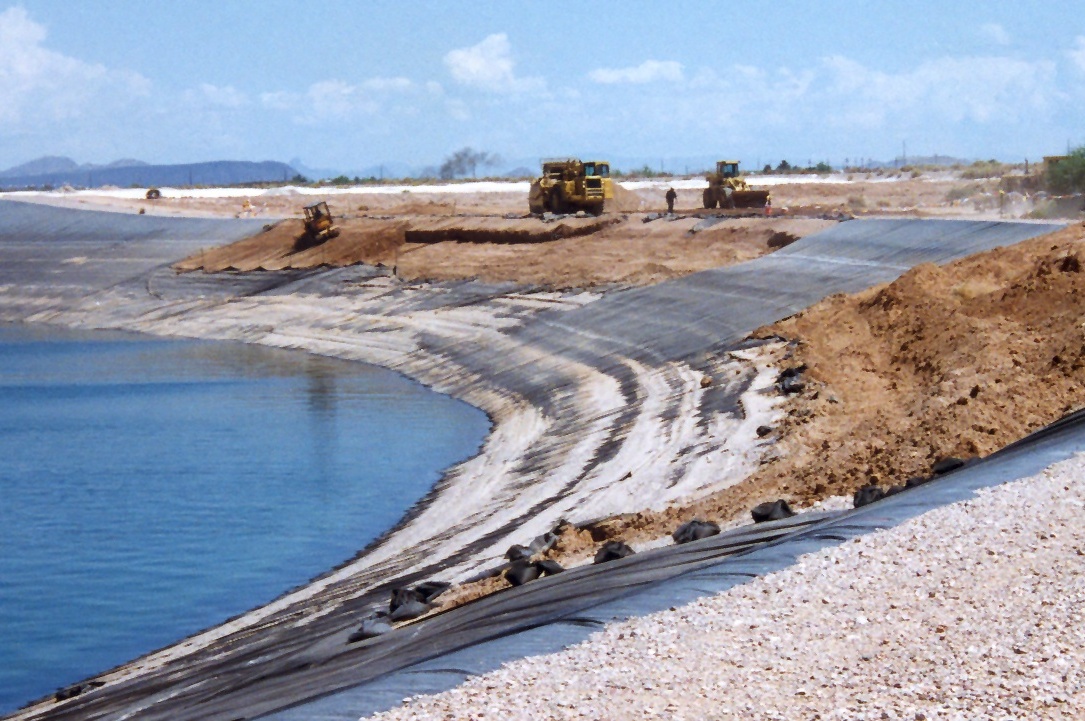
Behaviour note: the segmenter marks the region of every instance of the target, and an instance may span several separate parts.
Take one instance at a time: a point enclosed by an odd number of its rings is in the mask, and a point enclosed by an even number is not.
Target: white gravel
[[[1085,574],[1085,482],[1085,455],[1079,455],[1030,478],[983,492],[976,499],[937,509],[900,526],[809,555],[790,568],[674,610],[613,625],[561,653],[520,660],[442,694],[408,699],[402,707],[374,717],[384,719],[627,719],[1085,719]]]

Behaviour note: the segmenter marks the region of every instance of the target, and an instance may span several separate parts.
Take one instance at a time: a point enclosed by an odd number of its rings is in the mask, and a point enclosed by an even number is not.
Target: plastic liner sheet
[[[557,651],[580,641],[607,623],[635,616],[642,616],[729,589],[752,578],[790,567],[800,556],[868,533],[897,525],[931,509],[972,498],[976,490],[1034,475],[1050,465],[1085,450],[1085,412],[1077,412],[976,463],[860,509],[805,519],[801,515],[780,524],[751,526],[681,546],[663,548],[599,566],[589,566],[535,582],[378,638],[385,645],[394,634],[404,634],[391,653],[411,655],[412,644],[431,658],[377,676],[354,687],[268,716],[277,721],[324,721],[352,719],[396,706],[406,697],[450,689],[472,675],[488,672],[513,659]],[[755,540],[760,532],[771,537],[758,545],[734,555],[719,557],[722,547],[742,539]],[[359,677],[367,676],[373,669],[361,658],[357,670]],[[395,665],[386,657],[377,661],[377,666]],[[460,612],[465,618],[462,624],[451,618]],[[441,628],[424,629],[428,623],[440,624]],[[772,530],[786,532],[772,539]]]
[[[183,218],[62,208],[47,205],[3,200],[0,204],[0,285],[11,284],[26,288],[41,285],[44,293],[65,295],[65,288],[76,294],[99,289],[134,277],[207,247],[235,241],[260,231],[267,221],[262,219],[225,219]]]
[[[686,358],[708,349],[732,345],[754,329],[793,314],[836,292],[853,292],[893,280],[918,264],[929,262],[941,264],[982,251],[1020,242],[1064,227],[1050,224],[1008,222],[906,219],[867,219],[845,222],[791,244],[771,254],[738,265],[705,271],[656,285],[614,293],[578,309],[544,316],[514,334],[551,352],[586,361],[604,356],[633,359],[650,364]]]

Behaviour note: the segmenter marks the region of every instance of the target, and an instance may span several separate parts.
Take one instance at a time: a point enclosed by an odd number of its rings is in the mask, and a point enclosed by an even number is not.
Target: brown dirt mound
[[[455,280],[478,278],[489,281],[507,281],[562,288],[618,283],[642,285],[754,258],[774,250],[787,238],[797,238],[833,225],[831,221],[788,218],[735,218],[698,233],[690,233],[699,217],[644,223],[639,215],[624,217],[607,213],[598,218],[569,217],[547,224],[536,218],[400,216],[395,219],[336,216],[341,236],[311,249],[298,248],[303,225],[299,219],[282,221],[264,232],[223,247],[204,250],[174,264],[177,271],[246,271],[350,265],[357,263],[396,265],[399,277],[411,280]]]
[[[836,296],[765,331],[798,340],[795,361],[809,364],[808,376],[822,386],[801,398],[793,410],[788,457],[773,475],[780,484],[786,476],[796,497],[805,501],[826,493],[850,492],[867,483],[890,485],[927,472],[939,457],[985,455],[1085,404],[1085,337],[1082,330],[1085,290],[1085,229],[1077,227],[1010,247],[991,251],[942,267],[927,264],[915,268],[891,284],[852,297]]]
[[[303,221],[291,219],[279,222],[264,232],[229,245],[202,251],[176,263],[174,269],[180,271],[202,270],[206,272],[272,270],[326,266],[340,267],[360,263],[383,263],[388,264],[404,241],[404,227],[402,223],[367,219],[345,221],[339,224],[341,231],[339,236],[315,247],[303,248],[299,241],[303,236]]]
[[[634,191],[626,189],[615,182],[612,184],[614,197],[605,204],[606,212],[624,213],[625,212],[636,212],[648,209],[650,204],[641,195]],[[665,209],[665,201],[662,204]]]

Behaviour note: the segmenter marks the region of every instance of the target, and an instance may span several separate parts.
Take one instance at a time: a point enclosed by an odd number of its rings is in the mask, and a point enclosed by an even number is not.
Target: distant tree
[[[1049,167],[1047,171],[1047,185],[1052,191],[1060,193],[1085,192],[1085,145],[1073,150],[1068,157]]]
[[[499,162],[498,156],[482,151],[476,151],[469,147],[465,147],[446,158],[439,170],[440,179],[453,179],[457,177],[469,175],[475,178],[478,166],[492,166]]]
[[[832,167],[826,162],[822,161],[817,164],[814,168],[816,172],[821,173],[828,173],[832,172]]]
[[[775,172],[783,173],[787,173],[793,168],[787,160],[782,160],[778,165]]]
[[[764,165],[763,172],[765,174],[771,174],[773,171],[771,164],[766,164]]]
[[[330,180],[330,183],[334,185],[349,185],[351,182],[350,178],[344,175],[340,175]]]
[[[310,183],[310,180],[302,174],[298,173],[289,180],[292,184],[302,185]]]

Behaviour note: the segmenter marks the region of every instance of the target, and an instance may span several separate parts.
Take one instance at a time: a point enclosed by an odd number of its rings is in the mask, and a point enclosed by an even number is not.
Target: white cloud
[[[984,38],[999,45],[1009,45],[1011,41],[1010,35],[1002,25],[997,23],[985,23],[979,29],[980,35]]]
[[[546,87],[542,78],[532,77],[518,77],[515,73],[510,44],[505,33],[491,35],[476,45],[466,48],[452,50],[444,58],[444,63],[455,81],[463,85],[490,92],[502,93],[540,91]]]
[[[647,60],[637,66],[613,69],[603,68],[594,70],[589,73],[589,78],[595,82],[603,84],[612,84],[625,83],[642,84],[659,81],[676,82],[681,82],[683,78],[683,65],[675,61],[667,61]]]
[[[447,113],[454,119],[461,121],[467,121],[472,117],[469,109],[466,103],[459,99],[452,98],[448,100],[445,105]]]
[[[265,92],[260,95],[260,101],[263,106],[269,109],[276,110],[291,110],[297,106],[298,95],[285,91],[276,91],[274,92]]]
[[[113,108],[150,93],[150,81],[135,72],[111,70],[100,64],[91,64],[45,48],[42,44],[47,34],[44,26],[32,20],[24,8],[16,6],[0,13],[0,119],[10,125],[26,121],[38,124],[42,122],[77,118],[89,111]]]
[[[315,82],[303,92],[279,91],[262,93],[259,97],[262,106],[270,110],[292,112],[295,121],[306,123],[320,123],[329,121],[344,120],[363,115],[370,116],[377,115],[395,105],[398,99],[414,97],[420,94],[432,94],[441,87],[435,84],[418,85],[406,78],[400,77],[386,78],[376,77],[353,83],[338,79],[331,79]]]
[[[1072,62],[1083,72],[1085,72],[1085,35],[1081,35],[1076,38],[1074,48],[1067,53]]]
[[[846,58],[835,56],[823,60],[818,86],[819,93],[827,89],[839,108],[838,118],[857,114],[873,122],[880,122],[890,115],[902,113],[931,120],[988,122],[1014,120],[1048,109],[1057,96],[1054,64],[1047,61],[1032,62],[1004,57],[978,57],[946,58],[922,63],[913,70],[895,74],[872,70]]]
[[[203,82],[196,90],[187,92],[185,97],[190,101],[210,106],[233,109],[241,108],[249,103],[248,96],[231,86],[217,86]]]
[[[369,91],[403,91],[411,89],[413,85],[412,81],[403,77],[395,77],[393,78],[374,78],[368,79],[360,83],[360,87]]]

